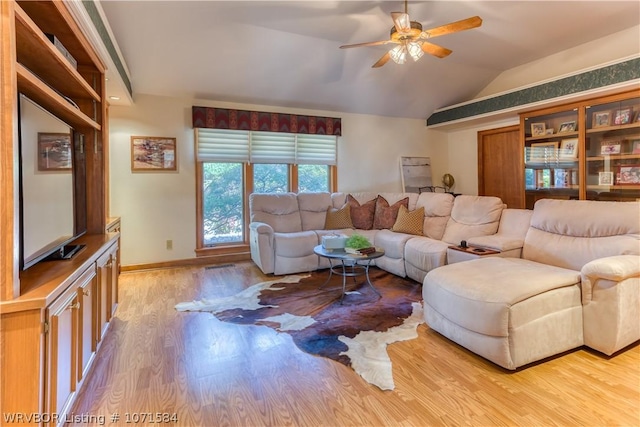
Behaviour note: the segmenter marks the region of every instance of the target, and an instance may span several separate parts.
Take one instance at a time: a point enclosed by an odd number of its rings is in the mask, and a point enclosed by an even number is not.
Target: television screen
[[[22,94],[19,101],[20,123],[20,182],[21,212],[20,219],[22,268],[25,269],[64,246],[79,235],[75,222],[74,141],[73,129]]]

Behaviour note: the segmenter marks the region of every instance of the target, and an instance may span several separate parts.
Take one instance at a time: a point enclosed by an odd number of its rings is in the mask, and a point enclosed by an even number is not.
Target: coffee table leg
[[[331,258],[326,258],[329,260],[330,266],[330,271],[328,279],[317,289],[320,289],[326,285],[331,280],[333,273],[333,266]]]
[[[344,261],[345,260],[341,260],[342,266],[342,293],[340,301],[340,304],[342,304],[345,295],[346,289],[346,267]]]
[[[381,297],[381,295],[377,289],[373,286],[370,280],[369,273],[369,268],[371,264],[371,260],[368,260],[368,262],[365,267],[365,270],[366,280],[370,287]]]

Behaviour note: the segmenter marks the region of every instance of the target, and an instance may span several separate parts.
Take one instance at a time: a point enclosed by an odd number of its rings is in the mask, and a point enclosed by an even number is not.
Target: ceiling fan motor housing
[[[390,36],[391,40],[396,41],[400,41],[406,39],[414,39],[419,38],[422,33],[422,24],[416,21],[411,21],[410,24],[411,27],[409,31],[401,33],[397,31],[395,26],[392,27],[390,31]]]

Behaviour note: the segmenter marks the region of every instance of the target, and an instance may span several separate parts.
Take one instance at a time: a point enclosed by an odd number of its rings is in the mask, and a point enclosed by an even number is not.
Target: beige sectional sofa
[[[341,209],[347,201],[347,193],[303,193],[265,194],[255,193],[250,195],[250,243],[252,259],[264,273],[280,275],[312,271],[329,267],[328,261],[317,256],[313,251],[325,235],[337,233],[348,235],[358,233],[368,237],[372,244],[385,250],[385,256],[376,260],[376,266],[402,277],[408,277],[421,282],[428,271],[447,263],[447,248],[463,240],[494,235],[499,230],[501,216],[505,206],[499,198],[467,195],[455,197],[446,193],[386,193],[360,192],[350,194],[357,204],[363,205],[381,195],[390,205],[407,198],[409,211],[424,208],[422,236],[393,231],[389,229],[355,229],[349,228],[325,230],[325,222],[328,209]],[[517,230],[527,230],[529,218],[525,215],[520,218],[524,223]],[[519,240],[524,241],[524,233]]]
[[[640,339],[640,202],[571,201],[543,199],[536,203],[525,238],[521,258],[485,258],[447,265],[428,272],[423,283],[423,296],[426,321],[430,327],[455,342],[505,368],[512,369],[585,345],[609,355]],[[498,241],[510,248],[510,237],[500,238],[500,232],[491,238],[477,238],[474,242],[492,244]]]

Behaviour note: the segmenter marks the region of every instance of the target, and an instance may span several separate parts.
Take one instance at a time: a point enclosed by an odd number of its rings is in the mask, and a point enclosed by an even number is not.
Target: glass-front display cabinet
[[[534,204],[538,199],[545,198],[579,199],[580,171],[578,154],[579,140],[579,119],[578,108],[557,111],[549,110],[544,114],[524,118],[523,122],[524,142],[525,203],[525,208],[532,209]]]
[[[599,104],[594,104],[586,107],[586,137],[585,141],[586,153],[586,198],[593,200],[633,200],[640,199],[640,98],[635,98]]]
[[[525,196],[522,206],[531,210],[536,201],[543,198],[625,201],[640,199],[640,92],[638,90],[581,102],[543,109],[521,114],[521,138],[523,145]]]

